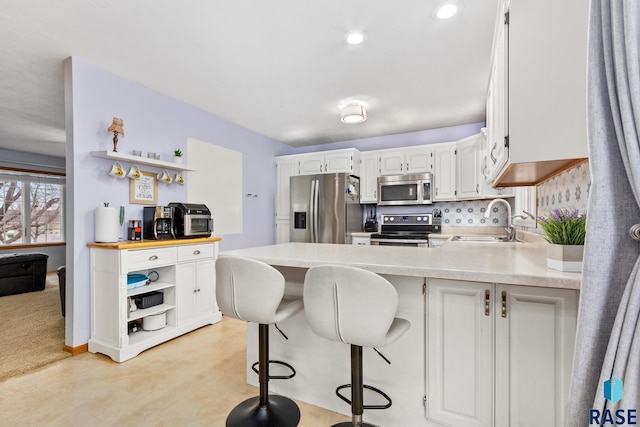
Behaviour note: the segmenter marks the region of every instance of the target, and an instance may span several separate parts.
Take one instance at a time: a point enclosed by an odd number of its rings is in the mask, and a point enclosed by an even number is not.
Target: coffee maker
[[[143,208],[143,239],[163,240],[168,239],[175,239],[173,228],[174,212],[174,208],[169,206],[149,206]]]

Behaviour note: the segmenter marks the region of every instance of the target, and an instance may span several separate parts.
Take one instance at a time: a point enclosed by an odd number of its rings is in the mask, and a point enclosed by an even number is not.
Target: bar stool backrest
[[[377,274],[361,269],[347,266],[323,265],[309,269],[305,278],[303,295],[306,319],[313,332],[324,338],[353,345],[372,347],[381,347],[387,344],[387,335],[396,314],[398,303],[398,294],[392,284]]]
[[[221,257],[216,262],[216,295],[219,308],[224,315],[245,321],[263,324],[270,324],[275,323],[276,312],[284,296],[285,280],[281,273],[274,268],[264,263],[255,260],[237,257]]]

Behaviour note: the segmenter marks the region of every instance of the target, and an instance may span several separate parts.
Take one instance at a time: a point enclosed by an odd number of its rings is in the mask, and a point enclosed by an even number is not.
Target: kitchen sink
[[[508,242],[505,237],[489,236],[454,236],[451,241],[479,242]],[[512,242],[517,242],[516,240]]]

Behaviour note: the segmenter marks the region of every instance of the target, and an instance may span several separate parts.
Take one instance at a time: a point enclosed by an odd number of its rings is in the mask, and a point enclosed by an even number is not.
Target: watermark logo
[[[637,409],[618,409],[614,411],[607,409],[602,411],[597,409],[591,409],[589,416],[589,425],[608,426],[631,425],[637,425]],[[604,381],[603,386],[603,397],[613,403],[619,402],[623,397],[623,381],[614,375],[611,379]]]
[[[604,382],[604,398],[614,403],[615,403],[621,400],[623,396],[623,381],[614,375],[611,379]]]

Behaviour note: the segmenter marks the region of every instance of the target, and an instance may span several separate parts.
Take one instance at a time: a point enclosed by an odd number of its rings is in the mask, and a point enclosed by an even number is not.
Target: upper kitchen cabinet
[[[581,0],[569,0],[562,2],[550,0],[511,0],[505,2],[499,13],[494,40],[491,74],[487,103],[487,124],[489,141],[490,177],[494,186],[520,186],[537,184],[583,161],[588,157],[586,127],[586,60],[588,3]]]
[[[360,164],[359,160],[359,151],[354,149],[345,149],[343,150],[334,150],[325,152],[304,154],[298,156],[299,166],[299,175],[307,175],[323,173],[334,173],[345,172],[359,176],[359,168]]]
[[[360,203],[377,203],[377,179],[380,175],[379,166],[379,161],[380,155],[378,151],[370,151],[360,153]]]
[[[457,191],[456,176],[456,143],[450,143],[438,144],[434,146],[434,181],[433,185],[435,189],[433,200],[438,201],[455,200]]]
[[[460,199],[472,199],[481,197],[481,179],[479,157],[481,133],[464,139],[457,142],[457,153],[456,157],[457,165],[457,197]]]
[[[396,150],[389,150],[381,151],[379,155],[380,161],[380,166],[379,171],[380,175],[389,175],[413,173],[418,173],[433,172],[433,149],[421,146]]]

